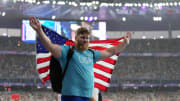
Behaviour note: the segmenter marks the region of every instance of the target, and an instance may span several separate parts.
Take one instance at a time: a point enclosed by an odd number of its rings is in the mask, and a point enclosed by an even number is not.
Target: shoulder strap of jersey
[[[89,48],[87,49],[92,52],[93,56],[93,61],[95,59],[95,55],[93,50]]]
[[[67,60],[64,71],[62,74],[62,81],[64,77],[67,70],[70,59],[71,59],[74,52],[74,46],[71,46],[70,44],[67,56]]]

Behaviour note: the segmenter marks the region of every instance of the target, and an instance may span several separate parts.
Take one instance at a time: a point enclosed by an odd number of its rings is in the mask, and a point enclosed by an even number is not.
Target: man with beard
[[[93,53],[89,50],[88,49],[89,43],[90,33],[86,28],[80,27],[76,32],[75,40],[74,51],[73,55],[69,63],[67,71],[62,84],[61,101],[88,101],[92,98],[92,94],[94,86],[94,80],[93,65],[96,61],[104,59],[109,57],[117,53],[122,51],[129,42],[131,38],[131,34],[129,32],[126,36],[125,39],[121,44],[111,48],[102,51],[98,51],[94,50],[94,59],[93,57]],[[51,52],[54,57],[59,61],[61,62],[62,70],[64,70],[65,65],[67,61],[67,54],[70,47],[66,45],[61,45],[53,44],[50,40],[45,34],[42,29],[39,20],[38,20],[34,17],[30,17],[29,21],[32,28],[36,31],[39,38],[41,42],[47,50]]]

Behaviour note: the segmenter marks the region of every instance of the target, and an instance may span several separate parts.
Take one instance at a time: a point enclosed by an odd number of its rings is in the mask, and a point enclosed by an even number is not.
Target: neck
[[[88,50],[82,46],[81,46],[77,44],[75,44],[75,48],[79,51],[84,52],[82,51]]]

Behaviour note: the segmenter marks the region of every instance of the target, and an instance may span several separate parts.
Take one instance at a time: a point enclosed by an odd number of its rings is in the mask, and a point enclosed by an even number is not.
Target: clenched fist
[[[34,17],[30,17],[29,20],[31,27],[36,31],[42,30],[41,29],[41,25],[39,20]]]
[[[124,37],[124,42],[127,44],[129,44],[131,39],[131,33],[130,32],[126,33],[126,35]]]

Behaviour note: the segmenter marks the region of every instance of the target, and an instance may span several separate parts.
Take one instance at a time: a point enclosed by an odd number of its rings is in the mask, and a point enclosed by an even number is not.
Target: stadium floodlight
[[[96,1],[93,1],[90,3],[95,4],[96,4]]]
[[[65,5],[66,4],[65,1],[58,1],[57,4],[61,5]]]
[[[32,3],[36,3],[36,0],[25,0],[25,2]]]
[[[53,20],[57,17],[53,15],[52,18]]]
[[[152,8],[153,6],[153,4],[151,4],[148,6]]]
[[[72,2],[72,4],[75,8],[76,7],[79,5],[75,2]]]
[[[52,4],[55,5],[56,3],[56,1],[53,1]]]
[[[137,87],[132,87],[136,90],[139,88]]]
[[[88,19],[88,17],[85,17],[86,22]]]
[[[41,3],[39,1],[35,4],[39,5]]]
[[[139,5],[136,3],[134,3],[134,6],[137,7]]]
[[[142,36],[142,39],[146,39],[146,36]]]
[[[142,6],[148,6],[148,4],[147,3],[143,3]]]
[[[109,6],[114,7],[115,4],[113,3],[109,3]]]
[[[147,3],[146,2],[146,6],[149,7],[151,5]]]
[[[173,6],[173,3],[171,2],[168,4],[171,6]]]
[[[153,21],[162,21],[162,17],[153,17]]]
[[[97,20],[99,18],[95,17],[94,16],[94,20]]]
[[[85,6],[85,2],[80,2],[80,6]]]
[[[177,6],[179,4],[176,2],[174,2],[174,6]]]
[[[42,87],[38,85],[37,88],[40,89]]]
[[[166,6],[169,6],[169,3],[167,1]]]
[[[167,4],[163,3],[162,2],[162,6],[165,6]]]
[[[158,3],[159,8],[161,5],[162,7],[162,3]]]
[[[158,17],[153,17],[153,21],[158,21]]]
[[[162,21],[162,17],[157,18],[160,20],[158,21]]]
[[[93,21],[93,17],[91,17],[93,16],[89,17],[88,21],[90,22]]]
[[[98,5],[99,3],[99,1],[96,1],[95,4]]]
[[[141,7],[141,3],[138,3],[138,7]]]
[[[125,22],[126,21],[126,17],[122,17],[122,21]]]
[[[180,38],[180,35],[177,35],[177,38]]]
[[[103,3],[103,1],[100,5],[100,7],[104,7],[103,6],[107,7],[108,5],[108,3]]]
[[[80,20],[84,20],[84,17],[80,17]]]
[[[85,3],[88,7],[93,5],[92,4],[91,2],[86,2],[88,3]]]
[[[3,33],[2,36],[7,36],[7,33]]]
[[[125,3],[125,5],[123,6],[131,7],[134,5],[131,3]]]
[[[47,89],[51,89],[52,87],[51,86],[47,86]]]
[[[160,39],[163,39],[164,37],[165,36],[160,36]]]
[[[50,1],[43,1],[42,3],[46,4],[50,4]]]
[[[6,14],[6,12],[2,12],[2,16],[5,16]]]
[[[122,3],[119,3],[118,6],[121,7],[122,5]]]

